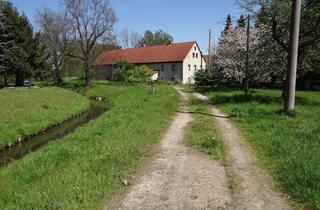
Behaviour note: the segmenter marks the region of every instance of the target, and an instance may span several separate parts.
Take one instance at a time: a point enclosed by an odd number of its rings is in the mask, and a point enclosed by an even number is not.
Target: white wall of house
[[[159,63],[147,64],[143,64],[155,70],[159,70],[159,80],[172,81],[178,81],[182,82],[183,78],[182,79],[183,71],[182,73],[183,67],[182,62],[172,62],[168,63]]]
[[[201,53],[199,48],[196,43],[194,45],[187,55],[183,62],[183,84],[187,84],[191,83],[192,85],[195,81],[194,80],[194,76],[195,72],[206,68],[206,66],[205,61],[201,55]],[[201,61],[202,59],[202,63]],[[202,68],[201,66],[202,64]]]

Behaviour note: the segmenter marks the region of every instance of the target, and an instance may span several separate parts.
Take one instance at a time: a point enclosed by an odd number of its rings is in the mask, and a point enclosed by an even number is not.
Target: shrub
[[[117,63],[116,76],[118,81],[133,82],[146,82],[150,81],[151,73],[152,73],[152,69],[144,65],[140,66],[137,66],[133,64],[129,63],[125,61],[121,61]]]

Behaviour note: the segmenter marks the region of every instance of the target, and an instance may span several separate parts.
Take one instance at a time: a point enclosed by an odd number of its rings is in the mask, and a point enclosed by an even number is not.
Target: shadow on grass
[[[194,114],[205,115],[214,117],[219,118],[230,118],[234,116],[232,115],[218,115],[210,114],[202,112],[185,111],[177,110],[176,110],[176,112],[181,113],[190,114]]]
[[[280,97],[264,95],[252,95],[236,94],[238,95],[226,96],[215,96],[210,98],[212,104],[217,105],[222,104],[245,103],[256,102],[260,104],[282,104],[284,100]],[[313,101],[306,97],[296,96],[295,100],[297,105],[310,106],[316,106],[320,105],[320,103],[318,102]]]

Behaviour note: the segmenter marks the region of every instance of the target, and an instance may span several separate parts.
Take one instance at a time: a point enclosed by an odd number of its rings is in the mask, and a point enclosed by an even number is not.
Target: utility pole
[[[211,68],[211,61],[210,63],[211,59],[211,29],[209,29],[209,36],[208,51],[208,66],[207,68],[210,72]]]
[[[301,0],[293,0],[292,3],[291,19],[290,34],[289,46],[288,67],[286,81],[286,88],[284,106],[284,112],[291,115],[294,110],[295,100],[296,76],[297,70],[298,51],[299,39],[300,22],[301,4]]]
[[[246,51],[246,72],[245,85],[244,89],[245,87],[245,95],[248,95],[249,85],[249,70],[250,72],[249,66],[250,62],[249,64],[250,55],[249,57],[250,43],[250,15],[248,15],[247,20],[247,41],[246,45],[247,43],[246,49],[247,53]]]

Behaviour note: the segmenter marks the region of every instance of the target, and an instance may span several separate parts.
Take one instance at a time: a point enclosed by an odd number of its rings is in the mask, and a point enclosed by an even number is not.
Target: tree
[[[61,77],[61,69],[64,61],[67,56],[70,55],[75,48],[74,44],[72,42],[72,27],[71,22],[65,11],[61,12],[56,12],[49,9],[44,9],[38,12],[37,17],[37,21],[40,28],[41,35],[41,39],[42,43],[46,46],[46,49],[49,55],[50,56],[48,60],[54,71],[56,83],[60,85],[63,81]]]
[[[238,23],[238,27],[242,27],[242,28],[246,27],[246,20],[242,14],[237,22]]]
[[[36,39],[33,35],[33,30],[26,16],[19,14],[17,10],[13,7],[11,3],[6,1],[0,1],[0,6],[2,17],[2,21],[1,26],[4,33],[1,36],[2,48],[1,50],[3,54],[1,56],[1,68],[2,73],[6,76],[14,75],[15,79],[15,83],[18,87],[22,85],[25,78],[31,77],[33,73],[38,69],[33,60],[34,51],[40,49],[35,45],[39,44]],[[36,62],[40,62],[39,60]]]
[[[141,38],[141,36],[137,33],[133,31],[129,31],[129,29],[127,28],[125,28],[120,31],[119,36],[120,42],[123,48],[133,48],[138,46],[139,41]]]
[[[230,15],[228,15],[226,21],[225,28],[223,32],[227,32],[232,29],[232,19]]]
[[[4,2],[0,1],[0,47],[0,76],[4,77],[3,78],[4,86],[7,86],[7,69],[5,63],[5,56],[8,52],[12,46],[14,41],[13,39],[13,35],[10,30],[10,26],[7,24],[6,23],[8,22],[7,18],[2,11],[3,11],[5,6]]]
[[[249,83],[258,83],[271,81],[274,75],[280,75],[284,68],[275,70],[272,66],[278,62],[285,63],[284,61],[278,59],[279,55],[277,51],[273,51],[272,45],[270,46],[266,44],[271,38],[267,28],[261,26],[258,28],[251,28],[249,43],[250,44],[249,53],[250,57],[249,62],[250,69],[246,69],[247,63],[246,55],[247,53],[247,33],[246,28],[241,27],[237,27],[234,29],[230,29],[222,33],[222,37],[220,38],[220,42],[217,49],[216,56],[217,70],[222,73],[227,80],[245,87],[246,93],[248,93]]]
[[[320,75],[320,67],[314,63],[318,63],[320,58],[317,53],[313,53],[320,47],[320,2],[312,0],[302,0],[301,18],[301,22],[298,53],[298,70],[299,80],[307,82],[308,86],[311,81],[307,81],[303,78],[309,77],[309,75]],[[239,4],[248,11],[257,16],[256,23],[262,22],[269,26],[270,32],[272,33],[272,37],[280,47],[288,53],[289,51],[289,35],[290,21],[291,1],[277,0],[238,0]],[[311,59],[312,63],[310,63]]]
[[[92,66],[96,58],[104,49],[100,46],[105,46],[102,44],[109,41],[114,38],[112,35],[114,25],[116,21],[115,13],[108,0],[63,0],[67,11],[70,16],[70,19],[72,23],[72,29],[73,35],[79,44],[81,48],[81,56],[72,54],[72,56],[80,59],[83,61],[84,67],[85,86],[89,87],[91,83],[92,71]]]
[[[147,30],[144,34],[144,35],[138,42],[140,46],[144,46],[144,45],[148,46],[157,45],[164,45],[169,44],[173,42],[173,38],[169,33],[165,32],[164,31],[160,29],[160,30],[154,32]]]

